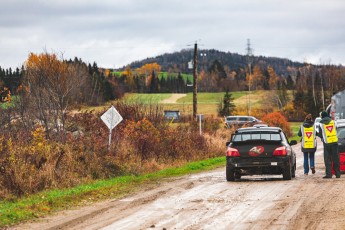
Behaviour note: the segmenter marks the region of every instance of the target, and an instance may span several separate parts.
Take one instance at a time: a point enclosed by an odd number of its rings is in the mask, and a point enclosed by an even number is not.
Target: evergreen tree
[[[304,100],[305,94],[302,89],[298,89],[294,95],[293,104],[294,105],[295,117],[298,119],[303,119],[305,114],[304,109]]]
[[[113,89],[109,81],[105,78],[103,74],[102,75],[102,84],[103,82],[102,88],[103,94],[103,98],[105,101],[114,100],[115,98],[114,94],[113,93]]]
[[[166,83],[167,81],[165,77],[162,77],[159,81],[160,88],[160,92],[163,93],[167,93],[169,92],[167,87],[167,83]]]
[[[266,69],[263,74],[263,79],[264,77],[263,82],[264,80],[263,84],[263,88],[264,90],[268,90],[270,89],[269,82],[269,77],[270,79],[269,72],[266,70],[268,69]]]
[[[309,114],[307,113],[314,114],[316,110],[316,108],[314,103],[312,90],[310,87],[307,91],[307,93],[303,99],[303,104],[304,104],[303,108],[305,112],[305,114]]]
[[[229,93],[229,90],[226,90],[226,92],[224,96],[223,101],[219,104],[218,113],[219,116],[229,116],[234,114],[235,108],[236,107],[233,101],[232,94]]]
[[[289,74],[286,80],[287,80],[287,89],[290,90],[294,89],[294,82],[290,74]]]
[[[185,91],[185,83],[183,79],[182,74],[179,72],[177,77],[178,91],[176,92],[180,93],[184,93]]]
[[[150,93],[157,93],[159,90],[159,85],[158,78],[156,76],[155,71],[152,71],[151,81],[150,88]]]
[[[218,80],[224,78],[222,79],[226,78],[226,73],[224,69],[224,66],[217,60],[215,60],[212,64],[210,68],[209,67],[209,72],[212,73],[216,73],[219,79],[216,80]]]

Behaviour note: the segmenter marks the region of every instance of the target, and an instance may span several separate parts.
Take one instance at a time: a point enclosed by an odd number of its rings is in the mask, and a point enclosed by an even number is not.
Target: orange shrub
[[[152,123],[144,118],[143,120],[137,122],[129,121],[125,129],[124,130],[124,135],[128,137],[139,152],[141,156],[141,161],[146,160],[150,158],[154,152],[154,150],[159,142],[160,142],[160,134],[158,130],[154,127]]]
[[[203,135],[199,135],[199,127],[196,122],[184,123],[178,123],[170,126],[164,122],[159,122],[159,119],[142,119],[136,120],[126,119],[117,126],[112,133],[111,149],[108,149],[109,130],[100,118],[101,114],[95,114],[89,112],[66,116],[67,132],[63,133],[66,137],[63,142],[59,139],[45,137],[45,130],[40,127],[33,129],[20,129],[16,132],[0,132],[0,199],[15,197],[38,192],[47,189],[68,187],[98,179],[130,174],[138,174],[156,171],[167,167],[176,166],[192,161],[223,155],[223,147],[222,140],[229,134],[224,134],[220,137],[216,137],[221,120],[217,119],[204,120],[203,125]],[[7,125],[2,127],[6,129]]]
[[[280,127],[284,132],[287,136],[287,137],[291,137],[292,135],[292,131],[290,125],[285,117],[279,112],[274,112],[268,114],[261,119],[262,121],[270,126],[273,126]]]

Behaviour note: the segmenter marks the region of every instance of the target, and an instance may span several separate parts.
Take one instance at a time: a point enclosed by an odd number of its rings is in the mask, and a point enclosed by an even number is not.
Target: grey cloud
[[[6,0],[1,3],[0,14],[0,67],[16,67],[20,62],[24,62],[29,51],[42,52],[42,47],[64,53],[70,57],[78,56],[84,60],[95,61],[101,66],[121,66],[141,58],[158,55],[165,52],[177,51],[197,40],[202,43],[204,48],[216,49],[244,54],[247,38],[251,39],[255,55],[271,55],[301,61],[308,55],[314,59],[318,55],[331,58],[336,64],[341,63],[345,64],[345,58],[342,54],[345,50],[343,39],[345,35],[345,17],[343,13],[345,9],[345,3],[341,0],[262,0],[258,1],[248,0],[207,0],[201,1],[191,0],[187,1],[183,0],[128,0],[124,1],[114,0],[95,1],[91,0],[68,0],[54,1],[32,0],[23,1],[15,0]]]

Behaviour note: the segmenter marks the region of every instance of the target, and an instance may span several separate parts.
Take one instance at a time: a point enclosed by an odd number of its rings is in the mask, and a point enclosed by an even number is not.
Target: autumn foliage
[[[121,89],[122,85],[106,71],[107,80],[100,73],[97,66],[87,66],[80,61],[68,62],[60,59],[56,54],[30,54],[25,65],[25,74],[23,78],[22,90],[14,107],[0,110],[0,199],[14,198],[38,192],[46,189],[63,188],[69,187],[95,180],[115,177],[119,175],[136,175],[211,157],[222,156],[224,149],[224,141],[229,139],[230,132],[222,126],[224,118],[205,118],[202,123],[202,135],[199,134],[199,123],[191,119],[183,119],[183,123],[172,124],[164,120],[162,108],[158,105],[128,104],[120,102],[113,103],[124,119],[112,132],[111,143],[108,149],[108,140],[109,130],[100,118],[105,111],[97,112],[69,113],[72,107],[83,103],[90,104],[97,104],[108,98],[103,94],[107,91],[110,97],[113,89]],[[159,90],[158,78],[161,68],[157,63],[145,65],[135,71],[141,77],[137,79],[129,68],[123,72],[126,86],[142,85],[142,89],[154,91]],[[266,106],[264,110],[252,109],[253,114],[271,126],[281,127],[287,135],[291,136],[291,130],[285,117],[280,112],[266,114],[273,110]],[[224,70],[219,71],[212,71],[212,77],[204,86],[206,91],[208,86],[220,84],[225,80]],[[249,80],[254,88],[265,88],[260,84],[261,75],[258,69]],[[273,78],[270,83],[273,87],[276,83]],[[240,109],[236,112],[248,112]],[[181,82],[185,85],[181,75]],[[227,83],[234,84],[232,80]]]
[[[6,87],[5,87],[2,89],[1,85],[0,87],[0,103],[3,102],[10,102],[11,100],[11,91]]]
[[[292,135],[292,131],[290,125],[285,117],[279,112],[273,112],[266,115],[261,119],[262,121],[270,126],[280,127],[284,132],[287,136],[287,137],[291,137]]]
[[[150,63],[146,64],[136,70],[139,75],[141,75],[145,76],[145,85],[151,85],[154,76],[158,76],[161,71],[161,67],[159,64],[155,63]]]
[[[47,189],[69,187],[99,179],[114,177],[121,175],[137,175],[148,172],[152,172],[168,167],[180,165],[187,162],[223,155],[223,146],[218,143],[210,141],[214,135],[218,123],[206,122],[205,126],[204,135],[200,136],[197,124],[193,122],[172,126],[162,119],[163,113],[159,116],[154,112],[160,109],[148,109],[152,112],[143,113],[145,117],[139,115],[136,109],[142,108],[138,105],[120,104],[116,106],[125,119],[113,130],[110,151],[108,149],[108,140],[109,130],[99,117],[106,111],[97,113],[91,112],[78,113],[66,116],[66,130],[59,130],[67,137],[62,141],[54,135],[46,136],[44,127],[38,124],[31,130],[23,129],[20,123],[12,124],[12,132],[8,132],[8,126],[5,121],[4,114],[12,111],[8,110],[0,114],[0,120],[6,129],[0,130],[0,198],[6,198],[17,197],[38,192]]]

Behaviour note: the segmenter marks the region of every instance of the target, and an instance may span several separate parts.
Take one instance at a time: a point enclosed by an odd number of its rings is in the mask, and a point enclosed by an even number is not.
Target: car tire
[[[241,178],[241,173],[238,171],[237,170],[234,174],[234,176],[236,180],[240,180]]]
[[[283,179],[286,180],[291,180],[292,178],[292,169],[291,165],[287,166],[289,167],[283,168]]]
[[[227,167],[226,168],[226,180],[229,181],[235,181],[235,171],[230,169]]]
[[[295,178],[296,167],[296,163],[295,163],[293,168],[292,171],[292,178]]]

